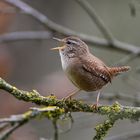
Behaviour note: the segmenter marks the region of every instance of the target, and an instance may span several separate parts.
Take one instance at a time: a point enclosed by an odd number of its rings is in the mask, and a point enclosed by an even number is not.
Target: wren
[[[59,52],[61,59],[62,67],[64,71],[68,77],[72,82],[72,83],[79,89],[69,95],[66,99],[70,98],[78,92],[78,91],[83,90],[88,92],[93,91],[99,91],[98,94],[96,101],[96,105],[98,105],[100,93],[100,91],[103,87],[104,86],[111,82],[114,77],[123,72],[125,72],[129,70],[130,68],[129,66],[115,67],[109,67],[105,65],[105,63],[95,56],[91,54],[88,47],[86,43],[81,40],[80,38],[72,36],[70,36],[63,39],[53,38],[56,40],[62,43],[60,47],[52,48],[52,50],[59,50]]]

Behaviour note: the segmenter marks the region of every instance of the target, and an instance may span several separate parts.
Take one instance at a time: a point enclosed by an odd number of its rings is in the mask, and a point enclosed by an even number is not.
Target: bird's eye
[[[65,42],[70,45],[71,44],[73,43],[70,41]]]

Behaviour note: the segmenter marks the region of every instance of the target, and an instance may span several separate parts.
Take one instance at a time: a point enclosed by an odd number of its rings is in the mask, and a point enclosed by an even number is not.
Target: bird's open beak
[[[61,50],[65,48],[67,46],[64,45],[60,47],[51,48],[51,50]],[[53,39],[58,41],[61,42],[65,42],[61,39],[53,37]]]
[[[61,50],[65,48],[65,46],[61,46],[63,47],[59,47],[51,48],[51,50]]]

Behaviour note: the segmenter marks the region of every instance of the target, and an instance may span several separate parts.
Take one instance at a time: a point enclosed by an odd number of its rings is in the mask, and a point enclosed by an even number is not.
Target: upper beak
[[[53,50],[60,50],[65,48],[65,46],[60,46],[62,47],[57,47],[50,49]],[[61,39],[53,37],[53,39],[58,41],[61,42],[65,42]]]

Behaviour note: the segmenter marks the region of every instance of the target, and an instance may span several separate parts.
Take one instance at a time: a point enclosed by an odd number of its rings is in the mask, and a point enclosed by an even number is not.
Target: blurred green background
[[[56,42],[50,38],[45,40],[24,40],[0,43],[0,76],[7,80],[11,84],[15,85],[19,88],[26,90],[36,89],[43,95],[47,96],[52,93],[61,98],[66,96],[75,88],[67,78],[62,70],[59,53],[50,50],[50,48],[57,46]],[[89,0],[89,2],[95,9],[98,15],[101,17],[105,24],[110,30],[116,39],[135,45],[140,46],[140,4],[138,1],[126,0]],[[79,32],[103,38],[103,37],[99,30],[84,10],[73,0],[29,0],[22,0],[30,5],[44,14],[53,21],[59,24]],[[131,71],[114,79],[113,82],[103,89],[102,94],[110,93],[113,94],[121,93],[129,96],[136,97],[140,96],[140,70],[140,59],[138,55],[135,59],[124,63],[132,67]],[[69,140],[73,139],[84,140],[91,140],[95,133],[94,127],[98,124],[104,121],[104,117],[99,115],[82,113],[74,113],[72,114],[74,121],[71,130],[60,134],[60,140]],[[36,20],[20,11],[16,8],[15,12],[7,13],[0,12],[0,34],[3,35],[3,34],[17,31],[45,31],[49,30],[46,28]],[[45,138],[48,140],[53,140],[53,127],[50,121],[46,119],[42,120],[35,120],[15,131],[10,138],[12,140],[23,140],[36,140]],[[33,104],[17,100],[13,97],[1,90],[0,101],[0,117],[6,117],[12,114],[18,114],[28,110]],[[92,53],[103,60],[108,65],[112,66],[117,64],[121,60],[129,55],[128,53],[105,47],[97,46],[89,44]],[[140,123],[132,123],[126,120],[118,121],[110,131],[106,138],[108,140],[113,136],[135,132],[140,129]],[[81,94],[75,97],[82,100],[86,102],[95,103],[97,93],[91,93],[81,92]],[[130,10],[130,3],[135,2],[136,15],[132,17]],[[1,0],[0,3],[0,9],[7,8],[15,8]],[[134,106],[134,102],[118,100],[122,105],[130,105]],[[100,104],[112,104],[115,100],[110,101],[101,99]],[[53,36],[62,38],[63,36],[57,33],[53,33]],[[130,139],[138,140],[139,136],[131,137]]]

